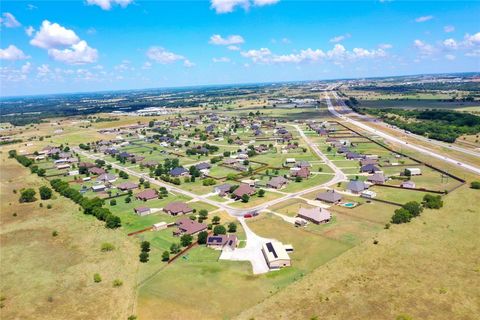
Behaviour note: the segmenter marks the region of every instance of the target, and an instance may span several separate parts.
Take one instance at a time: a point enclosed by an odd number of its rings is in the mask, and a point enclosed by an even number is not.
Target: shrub
[[[440,209],[442,206],[443,208],[443,202],[440,195],[435,196],[430,194],[426,194],[423,199],[423,203],[424,207],[432,209]]]
[[[412,217],[416,217],[420,215],[423,210],[422,206],[417,202],[415,201],[411,201],[406,203],[401,207],[403,208],[408,211],[409,211],[412,216]]]
[[[148,262],[149,258],[149,254],[148,252],[144,252],[142,251],[139,255],[139,261],[143,263],[144,263]]]
[[[471,181],[470,187],[473,189],[480,189],[480,181],[473,181],[472,183]]]
[[[141,244],[141,251],[144,252],[149,252],[150,250],[150,242],[148,241],[142,241]]]
[[[36,192],[31,188],[29,188],[22,191],[21,190],[21,194],[19,200],[20,203],[29,202],[33,202],[37,199],[35,198]]]
[[[226,228],[222,225],[218,225],[214,227],[213,232],[215,235],[226,234]]]
[[[167,251],[164,251],[162,254],[162,261],[169,261],[170,255],[171,254]]]
[[[46,200],[51,199],[52,195],[52,191],[49,187],[43,186],[42,185],[39,189],[40,198],[43,200]]]
[[[115,279],[113,282],[113,287],[119,287],[123,285],[123,281],[122,281],[119,279]]]
[[[95,283],[98,283],[102,281],[102,280],[101,276],[97,273],[95,273],[93,277]]]
[[[173,243],[170,247],[170,252],[175,254],[180,252],[181,250],[181,248],[179,244],[175,243]]]
[[[115,199],[111,199],[110,202],[110,206],[115,206],[117,204]]]
[[[228,232],[232,233],[236,232],[237,228],[237,225],[233,222],[231,222],[228,226]]]
[[[103,252],[107,252],[112,251],[116,248],[115,247],[113,244],[106,242],[104,243],[102,243],[101,247],[101,251]]]
[[[181,236],[180,241],[181,245],[185,247],[189,246],[192,242],[193,238],[191,235],[185,234]]]
[[[58,236],[58,232],[55,230],[53,231],[52,232],[52,236],[54,237]]]

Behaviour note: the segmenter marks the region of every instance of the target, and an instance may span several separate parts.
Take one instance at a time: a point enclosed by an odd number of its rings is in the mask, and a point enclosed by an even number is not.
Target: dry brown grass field
[[[19,190],[26,187],[36,188],[38,197],[38,187],[47,183],[29,172],[15,161],[7,158],[6,151],[2,150],[1,159],[0,230],[0,275],[1,279],[0,292],[2,298],[1,319],[126,319],[133,311],[135,300],[134,285],[136,281],[137,260],[138,250],[137,245],[127,239],[121,232],[105,229],[103,224],[90,217],[84,215],[72,202],[56,194],[56,199],[44,201],[38,200],[32,203],[18,204]],[[104,241],[115,245],[115,250],[108,252],[100,252],[101,245]],[[95,283],[92,276],[99,272],[103,282]],[[114,279],[120,279],[124,284],[119,287],[113,287]],[[52,231],[57,231],[58,235],[54,237]],[[49,203],[54,207],[47,209]],[[12,190],[18,190],[17,195]],[[43,202],[43,208],[38,206]]]

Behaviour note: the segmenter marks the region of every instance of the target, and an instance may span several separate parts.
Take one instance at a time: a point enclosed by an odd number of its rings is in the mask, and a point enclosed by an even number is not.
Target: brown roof
[[[310,175],[310,170],[306,167],[302,167],[300,170],[296,171],[294,171],[292,175],[297,177],[306,178]]]
[[[180,213],[185,214],[193,211],[193,209],[189,207],[186,203],[180,202],[170,202],[170,203],[166,205],[163,209],[165,212],[176,215],[176,214]]]
[[[190,219],[188,218],[182,218],[175,223],[178,227],[178,228],[181,233],[189,234],[191,235],[207,229],[207,225]]]
[[[138,188],[138,184],[131,182],[125,182],[118,185],[117,188],[121,190],[129,190]]]
[[[251,187],[247,184],[242,184],[232,193],[237,197],[241,197],[245,194],[251,195],[255,193],[255,189]]]
[[[96,167],[92,167],[94,168],[90,168],[88,171],[93,174],[100,175],[105,173],[106,171],[104,169]]]
[[[89,168],[95,167],[95,164],[90,162],[79,162],[78,167],[82,167]]]
[[[147,200],[158,198],[157,191],[153,189],[147,189],[137,194],[136,197],[138,199],[146,201]]]

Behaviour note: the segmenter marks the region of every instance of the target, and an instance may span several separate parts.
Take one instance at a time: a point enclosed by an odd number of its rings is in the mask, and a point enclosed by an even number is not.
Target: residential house
[[[421,175],[422,173],[420,168],[406,168],[405,171],[405,175],[410,176],[412,176]]]
[[[375,173],[367,178],[367,182],[368,181],[374,184],[384,184],[386,180],[386,177],[382,174],[384,173]]]
[[[106,171],[104,169],[96,167],[92,167],[94,168],[89,168],[88,171],[90,174],[97,175],[101,175],[106,173]]]
[[[289,181],[282,176],[276,176],[278,177],[274,177],[268,182],[267,183],[267,187],[277,189],[279,189],[286,185],[288,182]]]
[[[233,193],[236,199],[240,199],[246,194],[250,196],[254,194],[256,191],[255,189],[247,184],[241,184]]]
[[[136,207],[138,208],[134,208],[135,215],[136,214],[140,216],[142,216],[149,215],[151,213],[151,209],[147,207]]]
[[[99,184],[101,185],[94,185],[91,187],[93,192],[100,192],[106,190],[106,186],[103,184]]]
[[[180,235],[184,234],[193,235],[198,233],[207,229],[207,225],[190,219],[188,218],[183,218],[175,222],[178,228],[175,232],[174,230],[174,235]]]
[[[238,239],[236,235],[230,234],[232,235],[214,235],[208,236],[206,246],[219,250],[223,250],[227,249],[230,250],[234,250],[237,245],[238,241]]]
[[[372,164],[369,164],[361,166],[360,171],[364,173],[372,173],[381,172],[381,170],[376,166]]]
[[[136,194],[136,198],[143,201],[147,201],[149,200],[158,198],[158,195],[156,190],[152,189],[147,189],[143,191]]]
[[[217,193],[218,195],[222,197],[229,193],[232,186],[229,184],[224,184],[214,187],[213,192]]]
[[[321,193],[316,196],[316,200],[318,200],[330,203],[339,203],[342,199],[342,198],[341,194],[340,194],[334,190],[328,190],[325,192]]]
[[[125,182],[118,185],[117,188],[123,191],[133,190],[134,189],[138,188],[138,184],[131,182]]]
[[[169,214],[173,216],[176,216],[180,214],[186,214],[190,213],[194,210],[185,203],[181,202],[170,202],[170,203],[166,205],[163,209],[164,212]]]
[[[297,217],[304,219],[316,224],[325,223],[329,222],[331,218],[331,212],[326,209],[319,207],[309,208],[305,208],[301,207],[298,212]]]
[[[176,177],[185,176],[189,174],[189,171],[182,167],[177,167],[171,170],[170,171],[170,175],[174,177]]]
[[[114,182],[117,180],[117,176],[114,174],[109,173],[105,173],[100,175],[99,175],[96,180],[98,181],[105,182],[113,183]]]
[[[363,181],[357,180],[351,180],[348,184],[346,189],[348,190],[346,191],[356,194],[358,194],[367,189],[368,189],[368,187]]]
[[[412,189],[416,187],[415,183],[413,181],[409,180],[407,181],[405,181],[401,183],[401,187],[403,188],[407,188]]]

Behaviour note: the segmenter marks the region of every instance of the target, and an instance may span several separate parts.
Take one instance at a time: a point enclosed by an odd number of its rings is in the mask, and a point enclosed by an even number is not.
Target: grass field
[[[134,283],[136,282],[137,258],[137,245],[125,237],[122,232],[105,229],[102,224],[92,217],[84,215],[71,201],[59,196],[55,200],[41,201],[45,207],[39,208],[40,199],[33,203],[18,204],[18,194],[13,193],[14,189],[19,190],[27,186],[37,188],[45,183],[11,159],[6,159],[4,151],[1,155],[1,210],[0,255],[1,295],[4,299],[1,314],[2,319],[84,319],[93,315],[102,319],[125,319],[132,313],[135,299]],[[113,252],[100,252],[100,245],[105,242],[112,243],[116,248]],[[99,273],[103,279],[101,283],[93,283],[93,273]],[[112,282],[117,278],[123,281],[123,286],[114,289]],[[58,236],[52,237],[52,231],[58,231]],[[52,209],[45,208],[48,203],[53,205]]]

